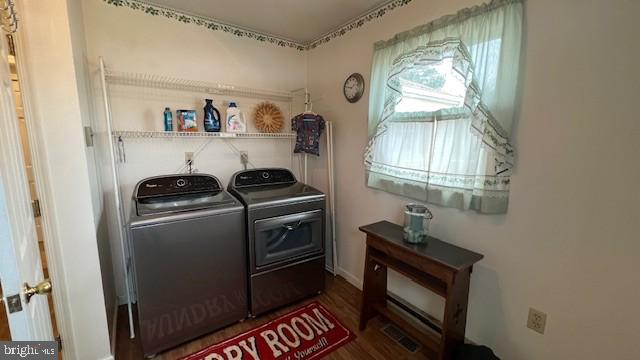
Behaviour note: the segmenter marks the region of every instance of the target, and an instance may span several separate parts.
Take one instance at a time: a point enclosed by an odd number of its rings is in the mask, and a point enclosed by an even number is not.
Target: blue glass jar
[[[417,244],[425,242],[428,236],[430,222],[433,216],[429,209],[425,206],[421,204],[414,204],[412,203],[407,205],[405,210],[404,231],[403,238],[408,243]]]

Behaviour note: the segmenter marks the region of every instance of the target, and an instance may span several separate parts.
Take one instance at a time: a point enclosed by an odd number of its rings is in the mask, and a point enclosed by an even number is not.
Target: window
[[[453,63],[452,59],[448,58],[438,62],[430,64],[422,64],[400,74],[401,94],[401,100],[395,107],[395,113],[410,113],[433,112],[443,109],[454,108],[458,108],[463,105],[467,87],[463,80],[456,76],[452,68]]]
[[[391,40],[376,44],[372,73],[369,118],[369,142],[365,154],[368,186],[427,202],[463,209],[472,209],[485,213],[501,213],[507,210],[511,168],[513,164],[512,148],[509,142],[509,132],[513,119],[521,35],[522,3],[512,0],[496,0],[396,36]]]

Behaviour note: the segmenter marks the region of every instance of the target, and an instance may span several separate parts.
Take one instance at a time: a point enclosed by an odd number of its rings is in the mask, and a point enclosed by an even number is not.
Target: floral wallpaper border
[[[361,27],[368,22],[381,17],[390,11],[408,4],[413,0],[392,0],[373,10],[351,21],[347,24],[331,32],[324,35],[318,39],[307,43],[301,43],[294,41],[223,23],[213,19],[185,13],[180,11],[153,4],[140,0],[103,0],[108,4],[120,7],[126,7],[135,10],[141,11],[147,14],[155,16],[161,16],[184,23],[201,26],[213,31],[220,31],[237,36],[256,40],[262,42],[270,43],[282,47],[292,48],[301,51],[309,50],[317,47],[345,34],[350,31]]]
[[[220,31],[237,36],[256,40],[261,42],[265,42],[284,47],[293,48],[299,50],[306,50],[306,45],[289,40],[280,38],[231,25],[222,23],[215,20],[199,16],[185,13],[168,8],[138,0],[102,0],[109,4],[120,7],[126,7],[135,10],[143,11],[147,14],[155,16],[161,16],[184,23],[201,26],[213,31]]]
[[[348,32],[356,29],[371,21],[386,15],[387,13],[408,4],[413,0],[394,0],[384,4],[381,6],[351,21],[347,24],[311,42],[306,45],[306,50],[310,50],[328,42],[336,38],[344,35]]]

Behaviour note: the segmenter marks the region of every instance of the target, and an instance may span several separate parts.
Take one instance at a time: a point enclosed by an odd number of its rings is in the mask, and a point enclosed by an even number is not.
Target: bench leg
[[[449,360],[453,358],[454,352],[457,347],[464,343],[467,313],[468,300],[471,268],[456,274],[452,282],[448,287],[443,321],[440,360]]]
[[[372,305],[376,304],[386,305],[387,283],[387,268],[374,262],[369,255],[369,249],[367,248],[365,263],[362,298],[361,299],[360,326],[361,331],[365,329],[368,321],[377,315],[377,313]]]

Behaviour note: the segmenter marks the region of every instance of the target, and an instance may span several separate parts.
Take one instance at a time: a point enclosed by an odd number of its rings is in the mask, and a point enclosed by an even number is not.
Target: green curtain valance
[[[413,37],[436,31],[447,26],[458,24],[473,17],[487,13],[503,6],[515,3],[521,3],[525,0],[493,0],[488,3],[485,3],[468,8],[463,9],[454,14],[444,16],[426,24],[421,25],[409,30],[397,34],[393,37],[391,39],[379,41],[374,44],[374,49],[378,50],[401,42]]]

